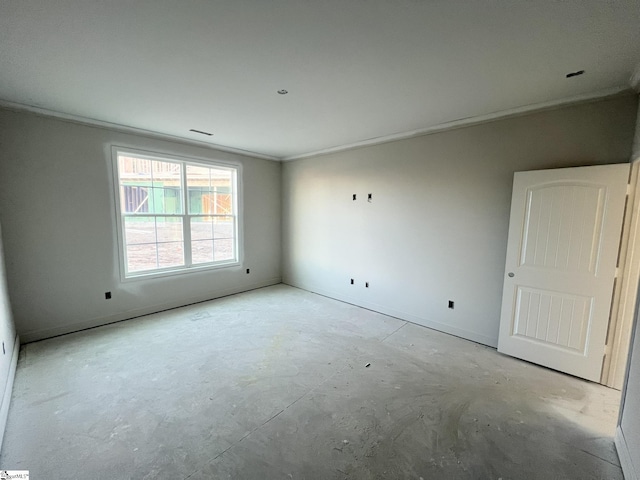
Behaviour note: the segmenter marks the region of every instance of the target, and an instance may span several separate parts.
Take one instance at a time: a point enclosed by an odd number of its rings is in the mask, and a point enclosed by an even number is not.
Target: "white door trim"
[[[631,164],[630,185],[621,240],[618,266],[619,272],[614,293],[610,319],[606,353],[601,380],[602,384],[620,390],[623,385],[631,334],[640,277],[640,157]]]
[[[7,380],[4,391],[0,400],[0,449],[1,449],[7,422],[10,402],[12,395],[13,387],[17,366],[20,349],[20,339],[18,335],[16,335],[13,347],[9,370]]]

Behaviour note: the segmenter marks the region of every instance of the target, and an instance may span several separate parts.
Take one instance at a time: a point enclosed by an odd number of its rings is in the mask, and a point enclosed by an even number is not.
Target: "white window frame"
[[[135,280],[186,274],[204,271],[242,266],[243,262],[243,224],[242,195],[242,167],[240,163],[230,162],[141,150],[140,149],[111,145],[111,160],[118,247],[118,258],[121,281],[125,282]],[[175,267],[167,267],[137,272],[129,272],[127,263],[124,222],[125,216],[121,209],[120,178],[118,164],[118,155],[124,155],[149,160],[176,163],[181,164],[181,182],[183,206],[183,214],[149,214],[155,216],[182,218],[184,258],[186,264]],[[235,188],[232,196],[235,221],[235,259],[231,260],[191,265],[191,241],[190,218],[200,216],[199,214],[190,214],[188,210],[189,201],[187,185],[186,170],[186,165],[214,168],[235,169]]]

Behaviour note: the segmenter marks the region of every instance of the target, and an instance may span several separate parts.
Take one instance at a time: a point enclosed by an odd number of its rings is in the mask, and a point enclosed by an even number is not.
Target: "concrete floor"
[[[620,397],[619,392],[500,355],[490,348],[283,285],[280,285],[27,345],[21,351],[0,465],[4,469],[28,469],[33,479],[322,479],[623,479],[612,441]]]

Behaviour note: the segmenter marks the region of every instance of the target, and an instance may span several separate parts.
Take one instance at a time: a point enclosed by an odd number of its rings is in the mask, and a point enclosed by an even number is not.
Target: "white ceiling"
[[[222,0],[1,0],[0,5],[0,99],[9,102],[215,144],[279,158],[288,158],[428,128],[465,118],[579,98],[601,96],[628,86],[631,73],[640,60],[640,1],[634,0]],[[564,74],[583,69],[586,74],[567,80]],[[207,137],[189,132],[191,128],[212,132],[215,136]],[[288,89],[289,95],[277,95],[278,89]]]

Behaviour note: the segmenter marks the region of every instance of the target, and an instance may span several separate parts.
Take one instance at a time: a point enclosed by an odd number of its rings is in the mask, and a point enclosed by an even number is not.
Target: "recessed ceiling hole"
[[[583,70],[578,70],[580,71],[573,72],[566,74],[566,78],[569,78],[581,75],[585,73],[585,71]]]
[[[287,93],[289,92],[285,89],[281,89],[277,91],[278,94],[283,95],[289,94]]]
[[[191,129],[188,131],[192,132],[209,136],[213,136],[213,134],[208,132],[203,131],[194,129]]]

